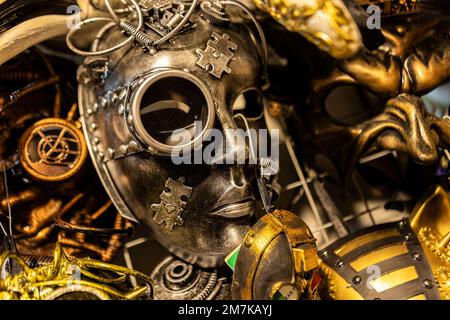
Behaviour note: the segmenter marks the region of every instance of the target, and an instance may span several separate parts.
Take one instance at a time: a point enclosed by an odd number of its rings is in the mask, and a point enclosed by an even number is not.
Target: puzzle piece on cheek
[[[166,231],[172,231],[175,225],[182,225],[184,222],[181,216],[183,209],[187,203],[187,199],[192,193],[192,189],[184,184],[184,178],[180,178],[176,181],[169,178],[166,182],[165,187],[169,190],[164,190],[160,195],[160,204],[152,204],[151,208],[155,213],[153,220],[159,225],[164,225]]]

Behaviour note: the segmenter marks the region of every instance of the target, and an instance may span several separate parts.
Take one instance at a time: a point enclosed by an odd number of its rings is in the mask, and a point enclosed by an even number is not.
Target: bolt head
[[[345,265],[345,264],[343,260],[339,260],[338,262],[337,260],[336,267],[341,268]]]
[[[357,276],[353,277],[352,282],[356,285],[360,284],[362,280],[362,279],[359,275],[355,275]]]
[[[432,289],[433,287],[433,282],[431,280],[427,279],[425,279],[424,281],[423,279],[423,284],[424,288],[428,289]]]

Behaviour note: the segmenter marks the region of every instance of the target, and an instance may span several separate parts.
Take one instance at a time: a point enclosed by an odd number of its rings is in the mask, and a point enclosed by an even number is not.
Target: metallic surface
[[[135,90],[149,77],[163,76],[168,71],[186,74],[201,81],[213,97],[217,119],[215,127],[221,130],[237,128],[230,111],[236,99],[244,92],[250,90],[258,91],[261,84],[262,70],[258,49],[253,45],[248,32],[241,23],[232,23],[234,28],[214,25],[203,19],[196,10],[191,18],[191,27],[161,46],[161,51],[152,52],[133,46],[115,51],[110,55],[108,76],[95,85],[79,84],[79,102],[83,125],[89,149],[103,183],[120,212],[126,217],[140,220],[164,246],[181,258],[204,267],[211,267],[223,264],[223,259],[242,239],[248,228],[248,219],[253,210],[249,211],[253,206],[245,206],[245,215],[241,218],[233,211],[224,210],[229,206],[254,200],[250,185],[251,176],[246,176],[244,167],[240,165],[219,165],[214,167],[203,165],[174,165],[170,159],[159,156],[154,148],[142,143],[142,137],[134,127],[136,123],[130,102]],[[168,179],[176,180],[184,176],[186,186],[192,188],[192,192],[184,208],[183,225],[174,227],[172,231],[168,231],[153,219],[155,213],[151,206],[160,202],[159,198]],[[214,33],[227,36],[238,48],[229,63],[231,73],[225,74],[219,79],[197,65],[198,57],[197,50],[205,48]],[[124,36],[118,31],[110,28],[98,41],[98,50],[108,47]],[[217,57],[225,56],[227,48],[213,40]],[[147,36],[157,40],[160,36],[147,27]],[[218,208],[231,214],[214,215]],[[232,142],[233,152],[241,154],[241,147],[236,148]]]
[[[19,143],[19,152],[21,165],[32,177],[38,180],[48,182],[54,182],[66,180],[77,174],[81,169],[87,157],[87,149],[83,134],[75,125],[66,120],[57,118],[47,118],[37,122],[28,129],[23,135]]]
[[[322,261],[321,268],[326,277],[330,297],[336,299],[351,299],[355,298],[391,300],[410,299],[420,297],[428,299],[439,299],[439,293],[436,287],[432,285],[428,287],[423,284],[433,278],[432,271],[417,237],[409,226],[407,221],[403,220],[397,223],[380,225],[359,231],[337,241],[320,253]],[[342,282],[334,280],[341,277],[346,285],[342,287]]]
[[[217,270],[202,269],[197,266],[188,263],[174,257],[169,256],[165,259],[155,268],[150,276],[154,284],[154,296],[155,300],[225,300],[231,298],[230,291],[230,285],[227,278],[219,278]]]
[[[299,33],[319,48],[327,52],[334,57],[340,59],[351,57],[361,48],[361,35],[356,24],[342,0],[310,0],[306,1],[296,0],[284,0],[280,1],[266,0],[253,0],[257,7],[267,12],[276,20],[290,31]]]
[[[450,198],[447,191],[440,186],[435,186],[419,201],[410,219],[410,223],[412,228],[417,235],[421,243],[427,259],[429,262],[434,276],[435,284],[439,291],[442,299],[450,300],[450,285],[449,281],[450,275]]]
[[[388,21],[382,20],[382,32],[387,42],[373,51],[363,50],[355,57],[338,62],[337,66],[325,75],[314,80],[312,101],[313,109],[310,116],[309,122],[322,150],[331,149],[327,153],[339,166],[342,173],[349,179],[351,171],[362,155],[369,151],[378,150],[392,150],[404,152],[419,163],[428,164],[435,162],[438,158],[438,148],[448,146],[450,134],[450,127],[448,122],[426,111],[421,96],[445,83],[450,78],[450,43],[448,39],[449,28],[445,16],[438,18],[418,15],[407,18],[399,18]],[[384,102],[384,108],[369,119],[355,124],[345,125],[326,110],[325,100],[333,90],[343,86],[350,86],[371,92]],[[343,146],[338,150],[330,147],[330,143],[335,144],[337,140]],[[367,113],[372,112],[367,105]]]
[[[102,299],[112,298],[117,299],[137,299],[145,297],[151,297],[152,289],[151,290],[152,283],[151,279],[139,272],[122,267],[90,259],[75,259],[66,257],[60,246],[57,246],[54,253],[53,263],[34,268],[30,268],[25,261],[14,253],[6,251],[0,257],[0,266],[2,267],[7,261],[11,260],[18,264],[24,271],[16,275],[10,275],[5,278],[0,280],[0,298],[7,300],[31,300],[54,299],[71,291],[75,291],[88,292]],[[134,288],[129,288],[127,292],[117,287],[125,283],[129,275],[143,280],[146,285]],[[95,274],[102,271],[112,272],[110,277],[104,277],[100,274]],[[62,291],[58,288],[62,286],[66,288]]]
[[[321,262],[320,267],[327,280],[327,297],[336,299],[449,299],[448,279],[450,262],[449,257],[449,225],[448,212],[450,201],[447,193],[441,186],[435,186],[417,203],[409,222],[405,220],[395,223],[380,225],[359,231],[334,243],[329,247],[320,252]]]
[[[304,274],[314,271],[318,265],[315,240],[307,226],[295,215],[287,211],[276,210],[272,213],[269,213],[262,217],[248,233],[240,246],[233,277],[232,289],[233,299],[242,299],[246,300],[257,299],[275,299],[275,294],[283,287],[291,286],[293,290],[297,292],[294,296],[298,298],[302,295],[311,299],[315,296],[308,296],[308,283]]]

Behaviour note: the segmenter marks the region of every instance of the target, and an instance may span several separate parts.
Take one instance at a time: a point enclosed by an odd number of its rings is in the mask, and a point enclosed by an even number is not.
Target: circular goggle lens
[[[135,129],[141,139],[151,147],[161,153],[167,154],[176,148],[185,148],[196,141],[200,140],[206,129],[212,127],[214,115],[212,99],[208,90],[198,79],[191,75],[182,73],[171,72],[159,74],[145,81],[137,94],[133,103],[135,123]]]

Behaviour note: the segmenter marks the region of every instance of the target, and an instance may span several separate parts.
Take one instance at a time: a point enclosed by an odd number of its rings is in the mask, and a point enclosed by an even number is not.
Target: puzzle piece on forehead
[[[200,49],[196,49],[196,52],[199,58],[196,62],[196,64],[206,71],[209,71],[210,74],[219,79],[222,77],[223,72],[229,73],[233,70],[227,66],[233,57],[234,53],[237,49],[237,44],[232,42],[227,34],[220,35],[214,31],[211,36],[212,40],[208,40],[205,50]]]
[[[209,46],[204,50],[197,49],[196,52],[199,56],[199,60],[195,63],[206,71],[209,71],[210,74],[219,79],[222,77],[223,72],[231,73],[231,69],[228,66],[230,59],[222,54],[217,54],[214,48]]]
[[[211,36],[213,40],[208,40],[207,45],[212,47],[217,51],[215,52],[221,53],[231,59],[234,55],[234,52],[237,50],[238,46],[230,40],[229,34],[225,34],[221,35],[215,32],[213,32]]]

